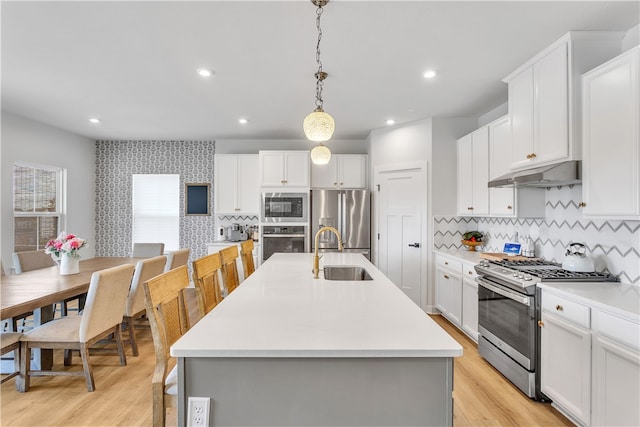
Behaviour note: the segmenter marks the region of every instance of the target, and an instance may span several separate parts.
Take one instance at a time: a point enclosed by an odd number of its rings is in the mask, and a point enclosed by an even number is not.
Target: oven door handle
[[[306,235],[304,234],[263,234],[262,238],[272,238],[270,237],[277,238],[287,238],[291,237],[295,238],[306,237]]]
[[[496,286],[483,279],[480,277],[475,277],[478,284],[498,294],[527,306],[530,306],[529,298]]]

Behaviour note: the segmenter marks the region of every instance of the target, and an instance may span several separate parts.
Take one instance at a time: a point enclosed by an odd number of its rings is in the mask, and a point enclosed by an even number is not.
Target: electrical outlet
[[[188,397],[188,418],[187,427],[209,427],[209,418],[210,398],[206,397]]]

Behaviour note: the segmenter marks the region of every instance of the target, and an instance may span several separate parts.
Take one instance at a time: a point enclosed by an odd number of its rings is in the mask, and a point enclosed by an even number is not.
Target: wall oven
[[[266,261],[269,257],[275,253],[301,253],[308,252],[308,247],[307,226],[274,226],[264,225],[262,228],[262,262]]]
[[[261,222],[266,223],[295,222],[308,222],[308,193],[262,193],[261,218]]]

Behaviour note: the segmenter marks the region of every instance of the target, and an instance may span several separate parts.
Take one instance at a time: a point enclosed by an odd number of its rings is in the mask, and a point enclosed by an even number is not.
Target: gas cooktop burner
[[[560,264],[542,260],[502,260],[500,261],[492,261],[489,263],[501,267],[501,273],[515,272],[514,277],[519,277],[520,275],[531,276],[537,281],[617,281],[617,278],[608,273],[592,272],[574,272],[563,269]]]

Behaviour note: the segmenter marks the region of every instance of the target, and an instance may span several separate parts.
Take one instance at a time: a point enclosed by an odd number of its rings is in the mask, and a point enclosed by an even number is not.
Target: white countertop
[[[636,285],[627,284],[616,282],[604,283],[600,282],[596,283],[582,282],[555,282],[551,283],[538,283],[538,288],[553,290],[587,304],[607,310],[637,321],[640,314],[640,287]]]
[[[471,251],[464,249],[455,249],[438,250],[434,250],[435,253],[458,258],[464,261],[476,263],[480,262],[481,258],[480,257],[480,251]]]
[[[196,324],[170,350],[174,357],[456,357],[462,355],[462,347],[416,305],[395,285],[360,254],[340,253],[325,253],[319,265],[354,265],[364,267],[374,279],[370,281],[328,281],[322,278],[313,280],[312,267],[312,254],[306,253],[288,254],[275,254],[214,309]]]

